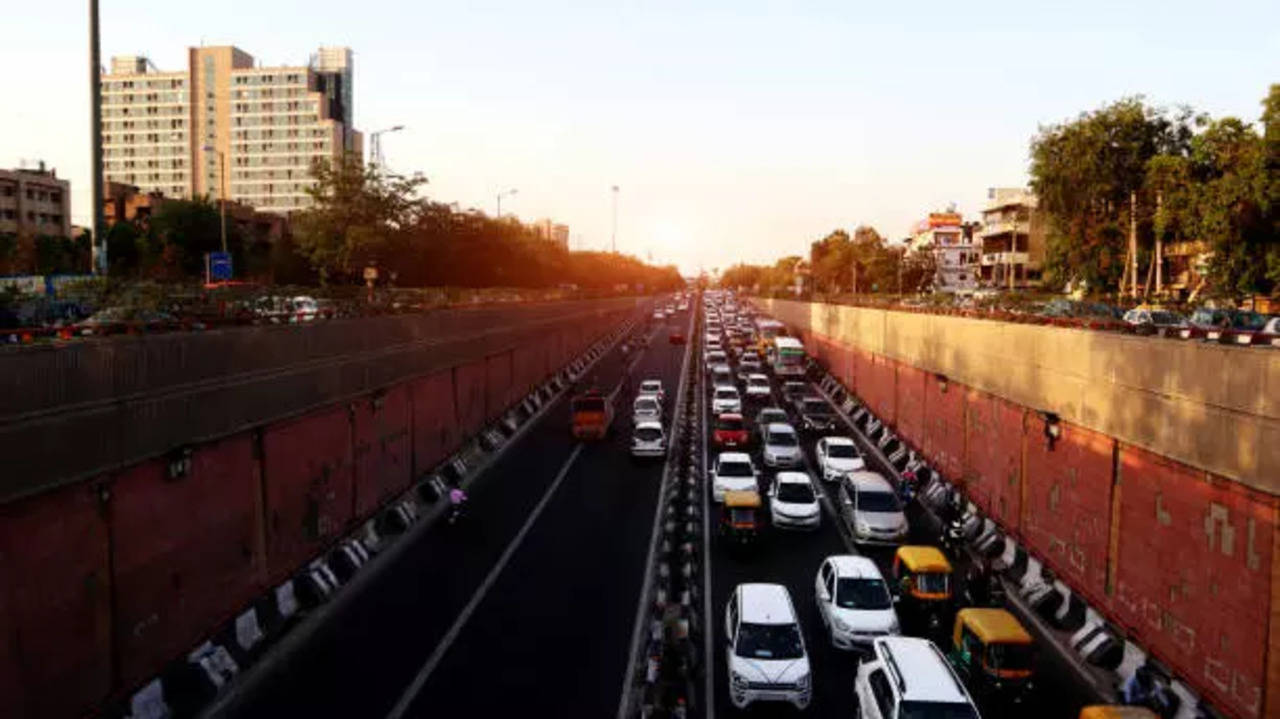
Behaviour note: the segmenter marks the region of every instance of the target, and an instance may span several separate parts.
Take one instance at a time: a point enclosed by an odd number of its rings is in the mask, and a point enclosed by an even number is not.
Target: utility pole
[[[106,275],[108,264],[104,210],[101,93],[101,80],[99,4],[98,0],[89,0],[89,30],[90,56],[89,60],[91,104],[91,179],[93,211],[91,264],[95,274]]]
[[[611,244],[613,253],[617,252],[616,244],[617,226],[617,208],[619,187],[616,185],[611,186],[612,198],[612,235]]]
[[[499,192],[496,196],[496,219],[501,220],[502,216],[501,209],[501,202],[504,195],[508,196],[518,194],[518,189],[513,188],[504,192]]]
[[[1131,191],[1130,196],[1130,221],[1129,244],[1129,269],[1131,296],[1136,299],[1138,295],[1137,282],[1137,232],[1136,209],[1136,191]]]
[[[1162,202],[1162,192],[1157,192],[1156,199],[1156,214],[1159,219],[1157,226],[1158,230],[1155,239],[1155,253],[1154,257],[1155,271],[1155,292],[1158,297],[1162,294],[1163,235],[1164,231],[1164,220]]]

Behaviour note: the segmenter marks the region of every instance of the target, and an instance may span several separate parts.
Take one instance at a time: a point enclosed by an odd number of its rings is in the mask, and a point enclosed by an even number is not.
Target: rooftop
[[[754,624],[793,624],[796,620],[789,595],[786,588],[779,584],[750,583],[738,585],[741,621]]]

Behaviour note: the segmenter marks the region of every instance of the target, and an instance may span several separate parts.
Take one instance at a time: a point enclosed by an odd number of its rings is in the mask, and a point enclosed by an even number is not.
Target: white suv
[[[900,634],[900,627],[889,588],[873,560],[866,556],[848,555],[833,555],[824,560],[819,569],[815,582],[815,594],[819,616],[828,630],[833,646],[844,649],[867,649],[875,638]]]
[[[889,637],[873,640],[871,658],[859,665],[855,681],[855,690],[859,719],[901,719],[905,717],[938,716],[950,719],[980,719],[980,715],[969,694],[940,650],[929,640],[911,637]]]
[[[727,657],[730,699],[736,708],[743,709],[757,701],[786,701],[802,711],[809,705],[812,695],[812,684],[809,662],[799,621],[787,589],[779,584],[745,583],[736,587],[726,606],[724,623],[728,646]]]

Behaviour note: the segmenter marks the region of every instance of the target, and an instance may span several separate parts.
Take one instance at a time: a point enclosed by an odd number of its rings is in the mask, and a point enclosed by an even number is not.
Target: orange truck
[[[611,401],[598,390],[592,389],[574,398],[571,402],[571,426],[573,436],[578,439],[589,440],[602,440],[608,436],[614,413]]]

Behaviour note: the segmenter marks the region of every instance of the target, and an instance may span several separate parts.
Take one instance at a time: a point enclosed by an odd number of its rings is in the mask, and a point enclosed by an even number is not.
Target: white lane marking
[[[668,484],[671,467],[680,460],[675,453],[676,438],[674,429],[681,420],[680,412],[684,399],[687,373],[690,366],[692,346],[686,346],[682,361],[676,401],[673,407],[671,420],[672,434],[668,446],[668,457],[663,470],[658,500],[655,509],[648,554],[645,563],[645,572],[639,597],[630,645],[628,663],[623,678],[623,685],[617,715],[618,719],[628,719],[637,661],[645,624],[646,607],[654,579],[654,560],[659,544],[662,513],[670,489]]]
[[[501,556],[443,638],[388,715],[388,719],[399,719],[405,716],[410,706],[461,632],[470,618],[537,520],[583,450],[584,444],[579,442],[560,470],[553,482]]]
[[[711,429],[707,423],[707,399],[705,383],[706,375],[700,363],[695,388],[700,411],[701,439],[701,464],[700,473],[702,480],[700,491],[702,498],[703,546],[702,550],[704,559],[704,625],[703,629],[704,639],[704,701],[707,708],[705,715],[708,719],[715,718],[714,666],[715,656],[713,652],[714,645],[713,638],[718,625],[712,612],[712,565],[710,513],[711,509],[709,495],[712,490],[707,481],[708,475],[708,461],[707,438]]]

